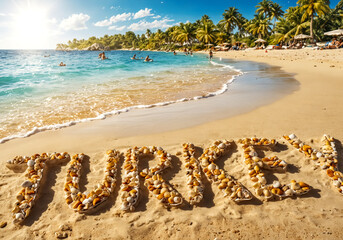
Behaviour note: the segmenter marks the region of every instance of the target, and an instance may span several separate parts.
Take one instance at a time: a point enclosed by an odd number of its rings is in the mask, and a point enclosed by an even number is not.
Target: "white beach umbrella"
[[[309,35],[301,34],[297,35],[293,38],[297,40],[311,38]]]
[[[324,35],[331,36],[339,36],[343,35],[343,29],[336,29],[338,30],[328,31],[330,32],[325,32]]]
[[[262,43],[266,42],[266,41],[260,38],[256,40],[255,43]]]

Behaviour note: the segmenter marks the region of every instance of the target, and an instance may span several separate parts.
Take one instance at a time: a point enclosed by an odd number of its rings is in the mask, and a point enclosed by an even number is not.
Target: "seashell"
[[[220,188],[218,189],[223,189],[227,187],[227,183],[223,182],[221,183],[220,183],[218,187]]]
[[[219,149],[224,149],[225,148],[225,144],[224,143],[220,143],[218,146]]]
[[[291,189],[294,190],[299,190],[300,188],[300,187],[299,183],[293,182],[291,184]]]
[[[263,189],[259,188],[258,187],[255,191],[258,196],[262,196],[263,192]]]
[[[81,204],[83,203],[81,201],[77,201],[73,204],[72,208],[75,209]]]
[[[130,197],[129,197],[125,200],[129,203],[133,203],[134,202],[134,198]]]
[[[340,182],[336,180],[337,181],[333,181],[333,185],[338,188],[342,185],[341,184]]]
[[[93,202],[93,206],[94,206],[102,200],[99,198],[94,198]]]
[[[33,167],[35,165],[35,161],[33,160],[29,160],[27,163],[28,168],[29,167]]]
[[[218,176],[218,179],[221,180],[225,179],[225,174],[222,174]]]
[[[170,197],[169,196],[168,201],[170,204],[174,204],[174,198],[173,197]]]
[[[170,198],[171,196],[170,192],[165,192],[164,194],[164,198]]]
[[[284,192],[286,196],[292,196],[293,195],[293,191],[290,189],[289,189]]]
[[[258,178],[257,177],[253,177],[252,176],[251,181],[256,182],[258,182]]]
[[[309,187],[309,185],[303,182],[299,182],[299,186],[302,188],[305,187]]]
[[[24,196],[20,194],[16,196],[16,199],[20,202],[24,200]]]
[[[254,188],[260,188],[261,186],[262,185],[258,182],[255,182],[253,185]]]
[[[266,189],[263,190],[263,195],[266,197],[271,197],[272,196],[270,191]]]
[[[70,190],[72,194],[77,194],[78,193],[78,189],[74,188],[75,187],[70,187]]]
[[[216,165],[212,163],[208,166],[208,169],[212,171],[216,169]]]
[[[280,182],[278,181],[274,181],[273,183],[273,187],[276,188],[280,188],[281,186]]]
[[[267,184],[267,182],[265,178],[263,177],[261,177],[259,181],[262,185],[263,185]]]
[[[22,187],[27,188],[28,188],[32,186],[32,182],[27,180],[28,181],[24,181],[21,185]]]
[[[24,218],[24,217],[23,213],[16,213],[15,215],[15,219],[18,220],[23,220]]]
[[[177,196],[175,197],[174,197],[173,201],[176,203],[181,203],[181,198]]]
[[[291,133],[288,137],[292,140],[296,138],[296,135],[292,133],[292,135]]]

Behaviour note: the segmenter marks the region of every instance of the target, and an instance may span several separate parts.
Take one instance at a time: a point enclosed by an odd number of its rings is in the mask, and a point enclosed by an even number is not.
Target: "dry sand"
[[[300,82],[300,89],[282,99],[249,112],[225,119],[173,131],[152,131],[153,126],[148,125],[145,131],[126,136],[118,136],[109,119],[82,124],[57,131],[49,131],[37,134],[25,139],[17,139],[0,145],[0,158],[2,162],[0,169],[0,221],[7,221],[7,226],[0,229],[0,238],[9,239],[53,239],[61,224],[69,224],[72,230],[68,232],[70,239],[225,239],[341,239],[341,230],[340,221],[343,216],[343,196],[331,187],[330,180],[318,169],[314,170],[314,164],[282,140],[282,135],[294,132],[303,140],[309,143],[314,147],[319,148],[319,140],[325,132],[336,138],[339,161],[342,162],[342,149],[343,131],[341,126],[343,114],[342,74],[343,50],[318,51],[310,50],[280,50],[267,52],[261,51],[246,51],[222,53],[214,53],[218,57],[227,57],[239,60],[247,60],[263,62],[281,67],[287,72],[295,74],[295,78]],[[49,164],[49,180],[41,192],[41,196],[27,220],[22,226],[15,226],[11,221],[12,204],[24,178],[23,172],[16,173],[6,168],[5,161],[17,155],[30,155],[43,152],[66,151],[72,154],[84,152],[90,157],[89,163],[84,166],[86,174],[82,177],[85,185],[81,190],[89,189],[102,180],[104,161],[104,154],[107,149],[114,148],[123,152],[129,147],[149,145],[161,146],[173,155],[173,168],[165,170],[165,177],[186,199],[187,193],[185,170],[182,157],[174,156],[182,149],[181,144],[189,141],[199,147],[199,153],[217,139],[237,139],[250,136],[276,138],[280,143],[273,152],[264,152],[266,156],[276,155],[290,164],[289,172],[283,173],[267,173],[269,181],[277,179],[285,183],[293,179],[305,181],[314,188],[310,193],[302,197],[285,199],[281,201],[263,202],[256,199],[241,205],[226,201],[219,189],[203,178],[206,187],[204,200],[199,206],[193,208],[186,204],[180,208],[168,210],[161,206],[155,198],[149,197],[146,189],[142,187],[143,195],[136,210],[131,213],[121,213],[118,192],[121,174],[119,174],[116,192],[110,200],[93,215],[81,215],[72,211],[65,202],[63,188],[66,171],[66,165]],[[250,190],[253,190],[241,160],[242,149],[238,146],[217,163],[242,183]]]

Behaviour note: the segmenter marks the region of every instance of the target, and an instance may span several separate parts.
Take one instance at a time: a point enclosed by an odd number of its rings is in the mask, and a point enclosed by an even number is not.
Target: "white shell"
[[[15,215],[15,219],[18,220],[22,220],[24,217],[25,216],[21,213],[16,213]]]
[[[293,133],[289,135],[289,138],[293,140],[295,137],[296,139],[296,135]]]
[[[33,160],[29,160],[27,163],[27,164],[29,167],[33,167],[35,165],[35,161]]]
[[[281,186],[281,185],[279,181],[274,181],[273,183],[273,187],[276,188],[282,187]]]
[[[28,181],[24,181],[21,186],[25,188],[27,187],[31,187],[32,186],[32,182],[27,180]]]
[[[216,168],[216,167],[212,162],[208,167],[209,170],[215,170]]]

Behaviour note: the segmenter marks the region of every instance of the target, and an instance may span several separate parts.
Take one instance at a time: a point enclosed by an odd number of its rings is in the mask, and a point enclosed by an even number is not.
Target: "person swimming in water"
[[[105,56],[105,52],[103,52],[101,58],[101,60],[109,59]]]
[[[59,65],[60,66],[66,66],[66,63],[65,65],[62,61]]]
[[[209,58],[211,61],[213,57],[213,53],[212,50],[210,50],[209,54]]]
[[[149,54],[145,59],[144,61],[147,62],[152,62],[153,60],[154,59],[150,59],[149,56]]]
[[[177,55],[176,51],[174,50],[173,52],[174,56]]]
[[[139,60],[136,58],[136,54],[135,53],[131,59],[134,60]]]

